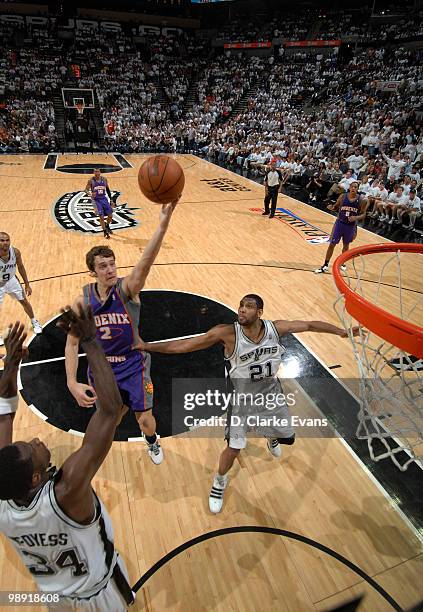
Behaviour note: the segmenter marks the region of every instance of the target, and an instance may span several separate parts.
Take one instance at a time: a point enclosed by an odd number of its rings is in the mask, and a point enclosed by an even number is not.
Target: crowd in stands
[[[306,187],[312,201],[336,195],[348,179],[357,178],[368,192],[372,189],[371,213],[392,224],[400,220],[386,203],[392,193],[403,198],[416,191],[415,197],[420,198],[423,143],[419,115],[421,109],[423,76],[421,51],[390,44],[356,48],[348,61],[341,58],[337,48],[318,49],[282,48],[269,56],[238,55],[212,48],[207,39],[185,33],[155,37],[152,33],[138,45],[130,28],[116,34],[88,29],[78,31],[69,48],[63,49],[60,42],[51,50],[54,31],[51,26],[43,33],[40,28],[30,31],[32,45],[11,45],[20,27],[1,24],[0,91],[0,152],[34,152],[58,149],[52,94],[65,84],[93,88],[102,114],[106,149],[127,152],[162,151],[192,151],[242,172],[260,175],[272,159],[282,172],[284,183]],[[273,21],[236,22],[221,31],[220,35],[234,41],[282,38],[300,40],[311,34],[316,38],[336,39],[346,35],[369,41],[376,34],[382,40],[392,40],[421,32],[421,21],[407,18],[396,24],[374,24],[347,12],[325,15],[316,12],[283,18],[276,15]],[[81,73],[78,82],[70,70],[71,63],[77,63]],[[73,127],[71,117],[66,115],[66,133],[71,136]],[[385,92],[381,82],[393,83],[391,90]]]

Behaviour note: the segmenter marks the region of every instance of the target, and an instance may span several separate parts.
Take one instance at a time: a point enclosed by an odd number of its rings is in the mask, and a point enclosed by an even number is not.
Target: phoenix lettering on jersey
[[[64,533],[55,534],[37,533],[33,533],[31,534],[27,534],[10,538],[19,546],[28,546],[30,547],[66,545],[68,544],[68,534]]]
[[[275,355],[278,351],[278,346],[269,347],[259,348],[249,352],[243,355],[240,355],[240,361],[245,362],[253,358],[255,362],[261,357],[267,355]]]
[[[94,320],[97,328],[106,325],[112,325],[110,324],[118,325],[125,324],[132,325],[128,315],[123,313],[105,313],[94,316]]]
[[[356,214],[357,210],[357,206],[341,206],[341,211],[355,212]]]

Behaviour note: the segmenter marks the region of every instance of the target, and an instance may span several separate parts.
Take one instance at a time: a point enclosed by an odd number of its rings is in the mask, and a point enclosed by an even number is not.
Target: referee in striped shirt
[[[282,191],[282,179],[280,171],[276,169],[276,161],[271,161],[270,168],[265,175],[264,184],[265,188],[264,209],[263,216],[269,216],[269,218],[274,218],[278,195],[278,193]],[[271,207],[269,212],[269,205],[271,201]]]

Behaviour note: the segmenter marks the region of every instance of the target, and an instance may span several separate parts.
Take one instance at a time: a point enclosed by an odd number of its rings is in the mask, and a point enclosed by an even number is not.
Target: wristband
[[[18,401],[19,399],[17,395],[12,397],[7,398],[3,397],[0,397],[0,415],[6,415],[11,414],[16,412],[18,405]]]

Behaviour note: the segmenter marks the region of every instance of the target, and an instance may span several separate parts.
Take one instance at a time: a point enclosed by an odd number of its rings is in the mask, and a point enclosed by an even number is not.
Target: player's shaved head
[[[248,294],[243,297],[241,301],[250,300],[254,300],[258,309],[263,310],[264,306],[264,303],[262,298],[256,294]]]

